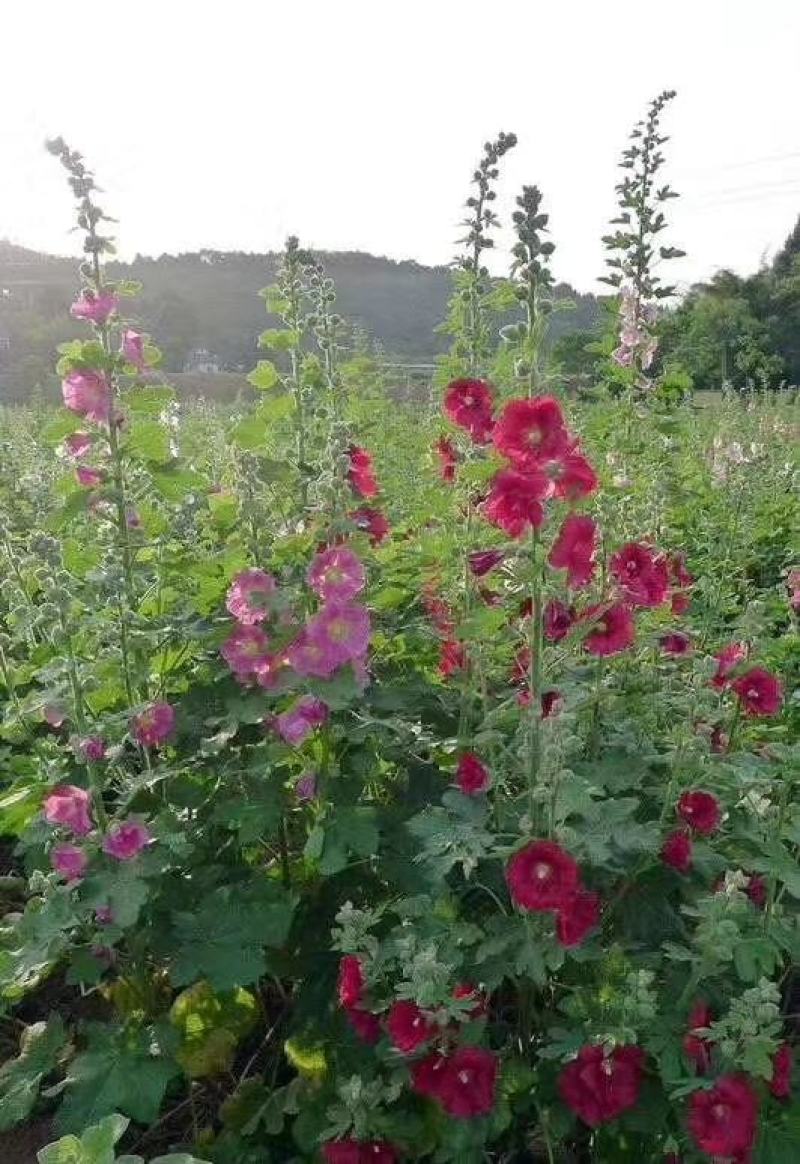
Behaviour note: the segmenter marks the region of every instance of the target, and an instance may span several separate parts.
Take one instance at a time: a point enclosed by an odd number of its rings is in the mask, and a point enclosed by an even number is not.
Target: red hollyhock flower
[[[687,1057],[692,1062],[697,1075],[706,1075],[711,1065],[711,1059],[714,1042],[695,1033],[710,1026],[713,1018],[710,1008],[706,1003],[698,1003],[693,1008],[689,1016],[688,1023],[689,1030],[683,1040],[683,1050]]]
[[[491,777],[489,771],[478,757],[473,752],[466,752],[460,758],[456,774],[456,781],[461,792],[470,797],[486,791],[491,786]]]
[[[365,985],[365,978],[360,958],[349,954],[342,957],[339,964],[338,989],[338,997],[339,1003],[343,1008],[348,1009],[356,1006],[362,1001]]]
[[[600,898],[598,894],[580,888],[558,911],[556,930],[557,939],[562,946],[570,948],[580,945],[590,931],[598,926],[600,919]]]
[[[647,546],[637,543],[628,543],[612,556],[610,564],[611,574],[616,580],[625,598],[635,606],[656,607],[666,601],[669,593],[669,579],[666,560],[662,556],[658,556]]]
[[[504,551],[498,550],[488,550],[484,551],[474,551],[469,554],[469,563],[471,571],[475,577],[483,577],[492,570],[504,560],[505,555]]]
[[[539,472],[524,473],[514,469],[499,470],[492,480],[489,494],[483,506],[484,514],[489,521],[515,539],[520,538],[528,528],[539,528],[544,520],[543,500],[549,495],[550,483],[547,477]]]
[[[446,639],[441,644],[438,672],[446,679],[466,667],[466,653],[462,644],[453,639]]]
[[[367,450],[359,446],[351,445],[348,450],[348,454],[350,463],[347,476],[353,490],[364,498],[370,498],[376,496],[379,491],[379,487],[375,477],[372,456]]]
[[[719,826],[721,815],[720,804],[712,794],[699,790],[694,790],[682,794],[678,802],[677,811],[682,820],[691,827],[694,832],[704,836],[711,835]]]
[[[373,508],[363,507],[351,512],[349,516],[359,529],[367,533],[373,546],[380,544],[390,533],[390,523],[381,511]]]
[[[711,1089],[694,1092],[690,1100],[688,1122],[689,1130],[697,1146],[709,1156],[742,1164],[747,1161],[754,1143],[757,1128],[758,1098],[747,1077],[741,1074],[722,1076]]]
[[[735,642],[724,647],[715,657],[717,661],[717,670],[711,681],[712,686],[720,691],[730,685],[730,675],[737,666],[747,658],[748,651],[747,644],[740,642]]]
[[[765,878],[757,873],[749,876],[748,884],[745,890],[746,895],[756,907],[763,910],[766,906],[767,900],[767,884]]]
[[[580,877],[579,868],[574,859],[556,843],[551,841],[534,841],[519,850],[511,859],[506,870],[506,877],[512,900],[522,909],[533,911],[558,910],[573,898],[579,886]]]
[[[436,1033],[437,1027],[414,1002],[409,1000],[399,1000],[391,1006],[387,1020],[387,1030],[393,1046],[406,1056],[415,1052]]]
[[[666,654],[677,656],[685,655],[691,651],[691,639],[687,634],[680,632],[671,632],[660,637],[659,642],[662,649]]]
[[[597,534],[597,526],[592,518],[582,515],[571,514],[565,518],[548,556],[548,562],[554,569],[567,569],[567,585],[572,588],[577,588],[587,585],[593,578],[596,566]]]
[[[485,444],[490,438],[493,425],[492,411],[493,407],[493,392],[489,384],[484,381],[475,379],[459,379],[452,382],[446,390],[444,397],[444,411],[451,421],[468,432],[474,443]]]
[[[497,592],[485,587],[481,587],[479,590],[479,594],[484,604],[491,607],[502,605],[502,596]]]
[[[598,656],[609,656],[623,651],[632,645],[635,639],[635,627],[632,613],[627,606],[620,604],[609,606],[597,605],[589,607],[582,618],[588,621],[594,621],[595,626],[584,640],[583,647],[588,653]]]
[[[558,1079],[558,1090],[563,1101],[586,1125],[595,1128],[610,1121],[635,1106],[638,1099],[645,1055],[641,1048],[634,1046],[617,1046],[608,1055],[602,1046],[583,1046],[575,1060],[564,1068]]]
[[[410,1068],[412,1088],[417,1094],[430,1098],[436,1098],[439,1092],[441,1081],[446,1071],[448,1061],[446,1057],[439,1052],[435,1052],[413,1063]]]
[[[688,834],[681,830],[676,830],[667,837],[662,847],[661,856],[663,863],[683,874],[688,873],[692,866],[693,850],[692,842]]]
[[[789,1044],[783,1043],[773,1055],[773,1072],[769,1087],[771,1094],[777,1099],[788,1099],[791,1095],[791,1080],[793,1064],[792,1050]]]
[[[562,457],[552,463],[548,470],[555,484],[555,497],[570,502],[574,502],[591,495],[598,487],[598,477],[593,467],[584,455],[574,447]]]
[[[358,1141],[354,1139],[327,1142],[322,1148],[323,1156],[326,1164],[396,1164],[397,1158],[396,1150],[386,1141]]]
[[[526,646],[519,649],[516,654],[510,677],[510,682],[514,685],[528,684],[531,662],[531,652],[529,647]]]
[[[556,689],[543,692],[541,699],[542,716],[543,720],[556,714],[560,711],[563,698],[560,692]]]
[[[753,667],[733,681],[731,685],[739,699],[744,713],[751,717],[763,717],[777,714],[781,709],[783,698],[783,689],[780,680],[762,667]]]
[[[518,469],[529,470],[558,459],[568,452],[570,445],[570,435],[566,427],[560,404],[554,397],[541,396],[531,399],[520,399],[509,401],[494,428],[493,439],[495,447]]]
[[[469,1119],[488,1114],[494,1108],[496,1084],[499,1062],[498,1058],[494,1053],[479,1047],[467,1046],[460,1048],[445,1061],[445,1067],[438,1079],[435,1097],[450,1116],[461,1119]]]
[[[545,605],[543,620],[545,637],[550,641],[555,642],[561,641],[567,634],[575,621],[575,613],[574,608],[570,608],[558,600],[552,600]]]
[[[688,612],[691,600],[688,591],[695,580],[685,567],[685,556],[681,553],[675,553],[668,557],[668,568],[670,579],[673,589],[671,599],[671,609],[674,614],[681,615]]]
[[[377,1016],[359,1007],[351,1007],[346,1012],[349,1023],[361,1041],[371,1046],[376,1044],[380,1040],[381,1030],[380,1023]]]
[[[422,602],[428,616],[439,633],[446,638],[452,637],[455,627],[455,621],[449,606],[437,593],[437,583],[433,579],[425,583],[422,590]]]
[[[486,1015],[488,1011],[488,1000],[483,992],[477,987],[471,983],[459,983],[454,989],[452,993],[453,998],[457,1000],[475,1000],[475,1005],[466,1012],[466,1017],[472,1020],[476,1020]]]
[[[446,437],[441,437],[436,443],[434,448],[440,462],[440,476],[445,483],[452,484],[456,479],[457,451],[452,441]]]

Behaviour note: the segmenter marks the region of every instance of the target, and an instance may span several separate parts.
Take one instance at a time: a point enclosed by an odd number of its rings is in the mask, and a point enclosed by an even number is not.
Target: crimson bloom
[[[764,668],[754,667],[732,681],[731,686],[738,697],[745,715],[752,717],[763,717],[775,715],[780,711],[783,700],[783,689],[780,680]]]
[[[765,878],[757,873],[750,876],[745,892],[750,901],[759,909],[763,910],[766,906],[767,900],[767,883]]]
[[[680,632],[671,632],[660,637],[659,640],[660,645],[665,653],[677,657],[683,656],[691,651],[691,639],[687,634]]]
[[[458,458],[455,446],[449,438],[441,436],[434,447],[440,463],[440,477],[446,483],[451,484],[455,481]]]
[[[597,526],[593,519],[584,515],[570,514],[564,520],[548,557],[549,564],[556,569],[566,569],[568,586],[574,589],[587,585],[593,578],[596,566],[597,534]]]
[[[693,1065],[697,1075],[706,1075],[711,1065],[711,1060],[714,1044],[710,1039],[700,1036],[697,1031],[709,1028],[713,1019],[710,1007],[705,1003],[698,1003],[693,1008],[689,1016],[688,1025],[688,1032],[683,1039],[683,1048],[684,1052]]]
[[[504,560],[505,556],[504,550],[495,550],[474,551],[469,554],[469,563],[470,569],[475,577],[482,577],[490,572]]]
[[[749,1160],[757,1129],[758,1098],[746,1075],[723,1075],[710,1090],[698,1090],[692,1094],[689,1105],[688,1127],[695,1144],[709,1156],[744,1164]]]
[[[571,948],[580,945],[589,932],[600,923],[600,898],[598,894],[584,889],[579,890],[560,907],[557,917],[556,930],[557,939],[564,948]]]
[[[446,1072],[448,1060],[441,1052],[433,1052],[412,1064],[410,1069],[412,1089],[418,1094],[430,1098],[437,1098],[442,1078]]]
[[[48,823],[65,827],[76,836],[85,836],[90,832],[93,826],[90,814],[91,795],[88,791],[73,785],[62,785],[55,788],[44,800],[44,816]]]
[[[679,615],[687,613],[691,602],[690,596],[688,592],[694,581],[693,577],[686,568],[685,557],[682,553],[674,553],[668,557],[667,561],[670,580],[673,587],[671,598],[671,609],[674,614]]]
[[[456,1000],[475,1000],[475,1005],[465,1014],[468,1019],[475,1020],[485,1016],[488,1010],[488,1001],[484,993],[472,983],[467,982],[458,984],[453,990],[452,997]]]
[[[575,611],[558,600],[551,600],[545,606],[543,618],[544,634],[548,641],[559,642],[565,637],[575,622]]]
[[[535,398],[511,400],[505,407],[494,428],[493,441],[496,448],[503,455],[519,470],[530,470],[561,458],[570,448],[570,435],[566,426],[560,404],[554,397],[540,396]]]
[[[677,810],[680,817],[695,833],[705,836],[710,835],[715,832],[719,825],[721,817],[721,811],[719,803],[715,796],[707,792],[699,790],[694,790],[683,793],[678,802]]]
[[[456,783],[463,794],[473,796],[486,791],[491,786],[491,777],[489,771],[475,753],[466,751],[461,757],[458,764],[456,775]]]
[[[492,430],[493,391],[487,382],[476,379],[459,379],[450,383],[444,394],[444,411],[448,418],[454,423],[467,431],[475,443],[484,444],[489,440]]]
[[[328,1142],[322,1146],[323,1156],[326,1164],[396,1164],[397,1156],[395,1149],[391,1144],[385,1141],[358,1141],[354,1139],[347,1139]]]
[[[747,645],[741,641],[729,644],[716,654],[717,670],[711,681],[712,686],[719,690],[723,690],[730,685],[730,675],[737,666],[747,658],[748,650]]]
[[[154,703],[133,718],[131,722],[131,729],[137,742],[145,747],[157,747],[164,743],[173,732],[175,724],[175,711],[169,703],[163,701],[159,701]]]
[[[625,598],[635,606],[654,607],[661,605],[669,596],[669,578],[666,560],[648,547],[638,543],[628,543],[612,556],[610,564],[611,574],[616,580]]]
[[[574,448],[548,466],[548,472],[555,484],[555,497],[570,502],[574,502],[591,495],[598,487],[598,477],[590,462],[581,452]]]
[[[449,1115],[459,1119],[469,1119],[485,1115],[492,1111],[495,1104],[496,1083],[499,1065],[498,1057],[490,1051],[476,1046],[464,1046],[445,1060],[444,1068],[437,1078],[434,1096]]]
[[[254,625],[266,619],[269,613],[271,601],[277,587],[274,578],[261,569],[251,568],[237,573],[227,593],[226,606],[230,614],[242,625]]]
[[[542,693],[541,700],[541,706],[542,718],[546,719],[556,714],[561,710],[563,699],[561,692],[556,689],[551,689]]]
[[[604,657],[619,653],[630,647],[635,640],[635,627],[632,613],[626,605],[618,603],[610,606],[597,605],[589,607],[583,616],[585,620],[594,622],[594,627],[583,641],[583,648],[589,653],[597,656]]]
[[[368,499],[377,495],[379,488],[375,475],[372,456],[367,450],[360,446],[352,445],[348,448],[349,466],[347,475],[351,486],[356,493],[363,497]]]
[[[398,1000],[391,1006],[387,1019],[387,1029],[392,1045],[404,1055],[411,1055],[433,1037],[437,1029],[436,1024],[411,1000]]]
[[[466,668],[467,656],[463,644],[452,638],[447,638],[440,644],[440,657],[438,667],[439,672],[445,679]]]
[[[362,1001],[365,985],[365,977],[361,960],[357,955],[347,954],[340,958],[337,990],[339,1003],[343,1008],[348,1009],[355,1007]]]
[[[368,507],[363,507],[350,512],[349,516],[358,528],[367,533],[373,546],[380,544],[388,536],[391,527],[385,515],[379,510]]]
[[[530,528],[539,528],[544,520],[544,511],[542,503],[549,495],[551,485],[548,478],[541,472],[522,472],[510,468],[499,471],[492,480],[489,494],[483,506],[484,516],[494,525],[504,530],[510,537],[518,539]]]
[[[579,867],[573,858],[555,842],[542,840],[531,842],[514,854],[506,868],[506,877],[512,900],[522,909],[532,911],[558,910],[573,898],[579,886],[580,876]]]
[[[594,1128],[609,1122],[635,1106],[639,1095],[645,1055],[642,1049],[636,1046],[617,1046],[608,1054],[600,1044],[581,1047],[576,1059],[565,1067],[558,1078],[558,1090],[563,1101],[585,1124]]]
[[[368,1045],[374,1045],[379,1041],[381,1034],[380,1022],[377,1016],[359,1007],[354,1007],[347,1010],[347,1017],[348,1021],[360,1040]]]
[[[789,1044],[783,1042],[774,1054],[772,1062],[773,1066],[773,1072],[769,1087],[771,1094],[777,1099],[788,1099],[791,1095],[791,1080],[793,1064],[792,1050]]]
[[[669,835],[664,842],[661,851],[662,862],[682,874],[688,873],[692,866],[693,848],[691,839],[687,833],[682,830],[676,830]]]

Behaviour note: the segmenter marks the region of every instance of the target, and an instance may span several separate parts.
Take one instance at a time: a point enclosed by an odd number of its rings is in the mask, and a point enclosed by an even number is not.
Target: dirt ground
[[[31,1125],[13,1129],[7,1132],[0,1132],[0,1161],[4,1164],[37,1164],[37,1151],[55,1138],[49,1121],[43,1120]]]

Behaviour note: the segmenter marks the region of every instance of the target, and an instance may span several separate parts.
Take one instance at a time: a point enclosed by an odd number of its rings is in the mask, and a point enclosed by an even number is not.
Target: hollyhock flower
[[[523,473],[515,469],[503,469],[492,478],[489,494],[483,506],[483,511],[487,520],[517,540],[530,528],[539,528],[544,520],[543,500],[549,495],[550,483],[547,477],[539,472]]]
[[[157,747],[164,743],[173,732],[175,725],[175,710],[170,704],[163,701],[158,701],[134,717],[131,722],[131,730],[138,743],[145,747]]]
[[[762,667],[753,667],[731,682],[731,686],[738,697],[745,715],[752,717],[772,716],[780,712],[783,700],[783,688],[779,679]]]
[[[465,669],[467,660],[464,645],[453,639],[446,639],[441,642],[438,670],[442,677],[447,678],[460,671]]]
[[[438,1052],[434,1052],[412,1064],[410,1068],[412,1089],[418,1094],[430,1098],[437,1098],[442,1080],[447,1070],[448,1060],[444,1055]]]
[[[111,393],[110,386],[105,374],[92,371],[73,371],[62,380],[62,394],[65,406],[72,411],[96,423],[103,423],[109,420],[111,405]]]
[[[452,637],[455,629],[455,620],[448,604],[437,594],[435,581],[428,581],[423,585],[422,601],[427,614],[434,626],[442,636],[447,638]]]
[[[312,800],[315,798],[317,790],[317,773],[309,772],[303,774],[297,781],[294,786],[294,791],[298,800],[302,802]]]
[[[639,1096],[645,1055],[642,1049],[636,1046],[617,1046],[608,1054],[600,1044],[582,1047],[576,1059],[564,1068],[558,1077],[558,1091],[564,1103],[588,1126],[594,1128],[610,1122],[635,1106]]]
[[[85,836],[91,831],[93,824],[90,814],[91,795],[88,791],[73,785],[62,785],[55,788],[45,799],[43,805],[45,821],[53,825],[59,825],[67,829],[77,836]]]
[[[450,484],[454,483],[456,476],[456,469],[458,461],[457,452],[453,443],[448,437],[441,437],[436,443],[434,447],[440,463],[440,476],[444,482]]]
[[[787,579],[787,586],[789,593],[789,604],[792,610],[796,613],[800,613],[800,568],[789,571]]]
[[[349,464],[347,475],[350,484],[354,492],[367,499],[376,496],[379,491],[379,487],[375,476],[372,456],[367,450],[359,446],[351,445],[348,450]]]
[[[391,1006],[387,1019],[387,1029],[392,1045],[404,1055],[411,1055],[433,1037],[437,1030],[437,1025],[411,1000],[398,1000]]]
[[[460,1119],[468,1119],[486,1115],[494,1108],[499,1059],[494,1053],[480,1047],[464,1046],[455,1051],[453,1055],[446,1059],[444,1068],[438,1079],[435,1097],[449,1116]]]
[[[681,553],[674,553],[668,557],[667,562],[670,581],[673,587],[671,602],[672,612],[677,615],[685,614],[689,609],[691,600],[688,591],[695,580],[685,567],[685,556]]]
[[[510,677],[510,682],[514,685],[528,684],[530,679],[531,653],[529,646],[521,647],[516,654]]]
[[[597,656],[604,657],[619,653],[630,647],[635,639],[635,629],[633,617],[629,608],[621,603],[608,606],[596,605],[588,608],[583,617],[586,620],[594,622],[594,627],[583,641],[583,648],[589,653]]]
[[[338,665],[337,659],[330,649],[328,644],[322,640],[314,638],[304,631],[288,647],[286,657],[288,663],[297,674],[306,677],[313,677],[329,678],[333,673]]]
[[[740,1074],[720,1076],[712,1089],[694,1091],[689,1102],[688,1127],[695,1144],[709,1156],[744,1164],[749,1160],[757,1129],[758,1096],[746,1076]]]
[[[75,745],[75,749],[78,756],[87,762],[100,762],[105,758],[107,749],[105,741],[101,737],[95,736],[91,736],[78,740]]]
[[[247,626],[256,624],[267,618],[270,611],[271,602],[277,588],[277,584],[272,576],[258,568],[250,568],[237,574],[228,591],[226,599],[226,607],[230,614],[240,623]]]
[[[574,859],[554,841],[532,841],[513,855],[506,869],[506,878],[512,900],[522,909],[533,911],[558,910],[573,898],[579,886],[580,875],[578,866]]]
[[[286,711],[276,717],[274,725],[283,740],[294,747],[299,746],[318,727],[327,721],[329,714],[329,708],[323,701],[310,695],[301,697]]]
[[[659,643],[665,653],[674,656],[679,657],[688,653],[691,651],[691,640],[689,636],[681,632],[671,632],[664,635],[659,638]]]
[[[144,337],[139,333],[131,329],[126,329],[123,333],[120,351],[125,361],[136,368],[141,374],[147,366],[144,347]]]
[[[728,645],[716,654],[717,670],[711,681],[712,686],[719,690],[723,690],[730,685],[730,675],[737,666],[747,658],[748,651],[747,644],[740,642],[735,642]]]
[[[631,348],[621,345],[612,351],[612,360],[620,367],[626,368],[633,365],[634,352]]]
[[[476,577],[483,577],[490,572],[504,560],[505,556],[504,551],[498,550],[488,550],[484,551],[474,551],[469,554],[469,564],[472,574]]]
[[[710,743],[711,751],[717,754],[723,754],[727,752],[729,745],[729,739],[728,735],[724,730],[721,725],[717,724],[712,730],[710,737]]]
[[[502,597],[498,592],[494,591],[487,587],[481,587],[478,592],[481,599],[486,606],[494,607],[502,605]]]
[[[88,863],[88,858],[85,852],[72,844],[61,844],[54,847],[50,854],[50,862],[54,871],[65,878],[66,882],[73,882],[79,880],[83,875]]]
[[[98,924],[104,926],[112,924],[114,920],[114,913],[110,906],[100,906],[95,909],[95,919]]]
[[[599,483],[596,472],[586,457],[574,448],[548,466],[548,472],[555,484],[554,496],[558,499],[574,502],[591,495],[596,491]]]
[[[55,729],[59,729],[66,721],[66,714],[63,708],[60,704],[51,703],[44,705],[43,712],[43,717],[49,726]]]
[[[240,683],[255,680],[262,662],[268,655],[268,639],[259,626],[240,624],[220,647],[220,653]]]
[[[359,1039],[367,1045],[375,1045],[381,1037],[381,1025],[377,1016],[361,1008],[355,1007],[347,1010],[347,1019]]]
[[[78,431],[67,436],[63,443],[64,452],[73,459],[79,459],[85,455],[90,449],[92,445],[92,438],[89,433]]]
[[[92,488],[98,486],[104,482],[104,473],[99,470],[85,466],[78,466],[75,471],[75,475],[77,480],[80,485],[88,488]]]
[[[692,867],[693,851],[692,842],[688,834],[681,830],[676,830],[667,837],[661,849],[661,861],[682,874],[688,873]]]
[[[386,517],[381,511],[366,506],[351,512],[349,516],[359,529],[367,533],[373,546],[380,544],[388,536],[391,527]]]
[[[125,518],[127,528],[131,530],[140,529],[142,524],[140,514],[134,509],[129,507],[126,511]]]
[[[575,621],[575,611],[558,600],[551,600],[545,605],[543,619],[545,639],[552,642],[559,642],[566,636]]]
[[[567,569],[567,583],[570,588],[578,588],[587,585],[593,578],[596,566],[597,536],[597,526],[593,519],[584,515],[571,514],[566,517],[548,556],[548,562],[554,569]]]
[[[273,690],[279,685],[282,673],[288,664],[285,655],[280,653],[268,653],[256,659],[253,664],[253,674],[257,685],[267,690]]]
[[[444,411],[451,421],[468,432],[474,442],[480,444],[487,443],[491,435],[493,424],[492,414],[493,404],[493,393],[491,387],[484,381],[472,379],[461,379],[451,382],[444,395]]]
[[[773,1070],[772,1078],[769,1085],[769,1090],[774,1097],[780,1099],[788,1099],[791,1095],[791,1080],[793,1064],[792,1050],[789,1044],[782,1043],[772,1058]]]
[[[366,571],[361,561],[351,550],[344,546],[334,546],[317,554],[309,568],[307,579],[310,586],[323,601],[344,602],[354,597],[363,590],[366,584]]]
[[[757,874],[753,874],[749,878],[745,891],[746,895],[757,908],[762,910],[766,907],[767,899],[767,883],[764,877]]]
[[[493,441],[496,449],[510,461],[518,470],[530,470],[563,457],[570,449],[570,435],[566,427],[561,406],[554,397],[540,396],[535,398],[511,400],[505,407],[494,428]]]
[[[327,1142],[322,1148],[325,1164],[396,1164],[397,1158],[396,1151],[390,1143],[383,1141],[358,1141],[354,1139],[348,1139]]]
[[[340,958],[337,990],[339,1005],[345,1009],[355,1008],[363,999],[365,984],[365,976],[361,960],[357,955],[347,954]]]
[[[579,888],[576,893],[561,906],[557,916],[556,933],[559,943],[567,949],[580,945],[591,930],[598,926],[600,919],[600,898],[598,894]]]
[[[700,835],[707,836],[715,832],[719,826],[721,818],[721,811],[719,803],[715,796],[707,792],[699,790],[684,792],[678,801],[677,810],[680,817],[694,832]]]
[[[473,1021],[485,1016],[488,1011],[488,1000],[483,992],[471,983],[460,983],[453,989],[452,996],[454,1000],[475,1000],[475,1005],[466,1012],[466,1017]]]
[[[87,288],[82,293],[80,298],[70,306],[70,313],[73,318],[93,323],[99,326],[104,325],[112,314],[117,311],[119,301],[117,295],[111,291],[104,289],[98,294]]]
[[[129,861],[135,859],[139,854],[150,842],[152,838],[150,833],[146,826],[135,820],[127,820],[112,827],[103,842],[103,851],[118,861]]]
[[[705,1003],[698,1003],[693,1007],[688,1020],[688,1032],[683,1039],[683,1051],[694,1067],[697,1075],[705,1075],[710,1069],[714,1042],[706,1037],[702,1037],[696,1032],[709,1028],[713,1020],[710,1007]]]
[[[562,694],[557,690],[550,690],[542,693],[541,702],[542,714],[542,718],[545,719],[557,714],[561,709],[563,702]]]
[[[637,543],[628,543],[612,556],[610,564],[611,574],[616,580],[625,598],[634,605],[645,607],[655,607],[665,602],[669,594],[669,578],[666,560],[662,556],[658,556],[647,546]]]
[[[368,649],[371,628],[369,614],[365,607],[351,602],[328,602],[307,625],[304,634],[312,642],[323,646],[327,654],[328,662],[332,664],[328,674],[341,664],[363,656]]]
[[[471,796],[487,791],[491,784],[491,777],[489,771],[477,756],[471,752],[466,752],[460,758],[456,774],[456,783],[463,794]]]

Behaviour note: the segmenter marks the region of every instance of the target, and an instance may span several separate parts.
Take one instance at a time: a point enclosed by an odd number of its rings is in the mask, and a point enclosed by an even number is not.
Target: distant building
[[[204,348],[193,349],[188,355],[183,366],[183,372],[218,373],[221,371],[220,363],[218,357]]]

